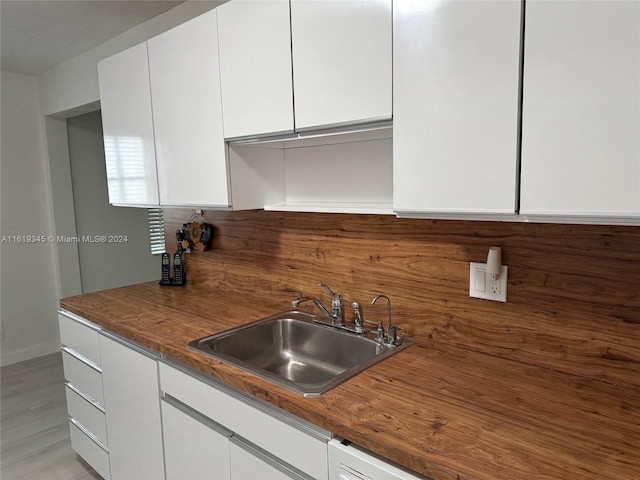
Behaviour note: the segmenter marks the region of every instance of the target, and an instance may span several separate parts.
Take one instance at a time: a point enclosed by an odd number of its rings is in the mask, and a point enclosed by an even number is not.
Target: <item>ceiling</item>
[[[0,19],[1,65],[2,70],[21,74],[38,75],[50,68],[92,48],[184,2],[185,1],[153,0],[0,0]]]

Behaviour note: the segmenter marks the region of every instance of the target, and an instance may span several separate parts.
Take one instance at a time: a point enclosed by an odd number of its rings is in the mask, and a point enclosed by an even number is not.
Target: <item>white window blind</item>
[[[148,210],[150,243],[150,245],[152,254],[161,254],[165,252],[164,217],[162,208],[152,208]]]

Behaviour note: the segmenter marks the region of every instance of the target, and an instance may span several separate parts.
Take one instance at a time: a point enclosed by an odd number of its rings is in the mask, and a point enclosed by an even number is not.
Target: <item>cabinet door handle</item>
[[[232,432],[213,420],[172,396],[164,392],[162,395],[161,400],[165,403],[175,408],[184,414],[192,418],[198,422],[210,428],[223,436],[230,437],[232,436]]]
[[[298,469],[288,464],[264,450],[241,437],[234,434],[229,440],[232,443],[276,469],[283,473],[293,480],[314,480],[313,477],[308,476]]]

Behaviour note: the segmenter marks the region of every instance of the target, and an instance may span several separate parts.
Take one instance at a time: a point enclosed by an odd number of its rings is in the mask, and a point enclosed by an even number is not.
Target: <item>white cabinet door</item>
[[[516,206],[516,182],[519,87],[519,48],[521,32],[521,2],[517,0],[418,2],[411,0],[394,0],[394,101],[393,182],[394,208],[398,213],[456,214],[514,214]]]
[[[217,8],[219,49],[224,133],[226,138],[261,135],[267,133],[287,133],[293,131],[293,104],[289,0],[233,0]]]
[[[163,455],[157,363],[155,359],[140,351],[101,334],[99,340],[103,374],[102,378],[104,393],[111,474],[113,480],[150,479],[164,479]]]
[[[636,1],[585,1],[565,2],[527,1],[526,6],[523,107],[521,214],[610,217],[631,217],[640,220],[640,2]]]
[[[305,129],[320,126],[361,122],[392,118],[392,23],[391,0],[357,0],[323,1],[291,0],[291,23],[296,129]]]
[[[179,206],[184,205],[228,207],[229,203],[228,175],[222,121],[216,16],[216,11],[212,10],[148,40],[149,61],[160,197],[161,204]]]
[[[197,412],[192,412],[171,398],[162,401],[162,414],[165,460],[166,480],[228,480],[230,476],[229,443],[229,433],[224,433],[215,429],[206,423],[207,419],[197,419]]]
[[[159,204],[152,112],[147,55],[147,44],[143,43],[98,62],[98,70],[107,178],[108,184],[109,202],[113,204],[126,204],[144,206],[151,206]]]

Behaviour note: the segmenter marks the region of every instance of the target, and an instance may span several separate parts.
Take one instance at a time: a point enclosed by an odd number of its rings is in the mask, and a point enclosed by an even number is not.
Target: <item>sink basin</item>
[[[314,319],[325,321],[314,315],[299,311],[288,311],[210,336],[190,342],[189,347],[244,370],[306,397],[318,396],[384,359],[413,344],[412,340],[405,337],[401,345],[393,347],[378,343],[373,332],[359,335],[329,326],[314,323]]]

